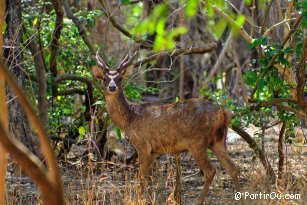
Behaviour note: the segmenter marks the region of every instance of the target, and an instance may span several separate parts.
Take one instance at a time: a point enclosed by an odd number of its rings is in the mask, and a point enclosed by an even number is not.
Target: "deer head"
[[[137,53],[136,50],[133,55],[129,59],[129,54],[127,54],[117,67],[116,69],[110,69],[108,65],[99,57],[99,50],[97,50],[95,58],[98,65],[99,66],[94,66],[92,70],[95,77],[99,79],[103,80],[103,85],[105,89],[106,94],[115,94],[115,95],[121,92],[122,92],[122,88],[121,83],[123,77],[128,67],[132,62]]]

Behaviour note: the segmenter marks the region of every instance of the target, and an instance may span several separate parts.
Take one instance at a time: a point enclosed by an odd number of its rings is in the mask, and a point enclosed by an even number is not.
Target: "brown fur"
[[[215,171],[208,158],[206,149],[210,148],[230,174],[234,182],[237,191],[241,191],[237,175],[237,169],[227,154],[226,143],[227,127],[230,121],[230,114],[224,109],[209,101],[196,99],[189,100],[185,102],[180,102],[168,104],[136,104],[128,102],[123,94],[120,79],[112,79],[117,83],[117,88],[115,92],[109,92],[107,83],[105,83],[105,95],[108,112],[112,120],[126,135],[137,151],[139,157],[140,171],[141,177],[144,179],[150,166],[157,155],[164,154],[172,154],[185,152],[189,152],[193,157],[200,168],[205,174],[206,182],[197,203],[202,204],[207,197],[209,188],[215,175]],[[111,80],[105,79],[104,82],[108,82]]]

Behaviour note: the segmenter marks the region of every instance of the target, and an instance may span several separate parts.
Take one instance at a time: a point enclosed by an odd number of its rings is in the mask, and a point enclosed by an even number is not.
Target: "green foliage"
[[[263,50],[263,54],[260,58],[252,60],[253,69],[246,71],[243,77],[246,84],[253,88],[258,85],[255,95],[255,101],[254,106],[258,106],[261,102],[268,102],[277,98],[291,98],[290,88],[294,85],[288,84],[275,66],[268,67],[274,56],[278,55],[278,57],[274,60],[273,65],[279,64],[284,67],[290,68],[294,67],[293,63],[288,60],[287,56],[300,52],[301,44],[299,37],[297,42],[297,46],[289,47],[285,48],[279,43],[270,44],[268,38],[257,38],[249,45],[249,49],[256,49]],[[241,122],[246,122],[246,127],[249,123],[253,123],[255,126],[264,127],[273,119],[283,122],[287,122],[286,139],[288,143],[292,143],[294,125],[296,126],[299,118],[294,113],[281,109],[279,109],[274,106],[266,106],[254,111],[248,107],[236,108],[237,116],[233,121],[238,124]],[[298,108],[294,103],[286,102],[282,104],[298,110]],[[300,32],[296,35],[300,36]]]
[[[166,27],[166,23],[169,13],[169,9],[167,5],[163,3],[156,6],[149,16],[141,22],[136,25],[132,30],[132,33],[137,36],[145,38],[149,35],[153,35],[154,34],[156,35],[154,43],[154,51],[158,52],[159,51],[167,50],[172,49],[175,47],[175,37],[176,37],[187,32],[187,29],[184,27],[179,27],[170,29],[172,30],[167,30]]]
[[[124,91],[126,96],[130,99],[136,101],[140,101],[141,97],[143,93],[148,93],[155,94],[159,92],[159,89],[155,88],[150,88],[142,86],[140,86],[132,82],[130,82],[130,83],[126,85]]]
[[[80,35],[78,30],[74,23],[71,20],[64,17],[63,23],[63,27],[60,38],[60,45],[57,56],[58,70],[59,74],[63,74],[67,73],[76,75],[78,76],[91,77],[88,69],[95,64],[87,47]],[[51,6],[51,2],[39,2],[32,7],[24,6],[26,5],[23,1],[23,17],[24,25],[28,32],[28,35],[33,36],[35,43],[42,46],[45,63],[48,69],[51,57],[50,52],[50,45],[52,38],[55,25],[56,15],[53,9],[49,13],[42,12],[44,7]],[[63,122],[63,117],[74,119],[79,117],[74,112],[74,100],[69,96],[59,96],[56,98],[52,98],[51,87],[55,84],[55,80],[51,74],[47,72],[47,83],[48,95],[47,97],[49,102],[52,102],[52,106],[49,110],[50,132],[52,133],[57,131],[61,127],[72,123],[79,132],[80,136],[79,140],[83,139],[85,131],[86,124],[80,126],[78,120],[74,120],[71,122]],[[83,9],[74,14],[87,28],[93,26],[96,18],[105,14],[100,10],[90,11]],[[74,88],[86,89],[84,83],[69,80],[61,82],[58,86],[58,91]],[[25,55],[25,67],[30,75],[36,75],[35,67],[30,52],[26,50]],[[82,113],[85,111],[85,106],[80,107]],[[23,40],[26,41],[28,37],[23,35]],[[34,89],[36,89],[36,85],[34,83]],[[97,91],[94,95],[99,95]]]

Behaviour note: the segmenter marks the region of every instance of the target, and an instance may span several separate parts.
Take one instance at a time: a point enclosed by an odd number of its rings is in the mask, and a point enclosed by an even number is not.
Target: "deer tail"
[[[221,114],[220,123],[221,121],[219,128],[217,130],[217,141],[223,140],[226,144],[226,139],[228,130],[228,126],[231,120],[231,116],[229,112],[228,111],[223,109]]]

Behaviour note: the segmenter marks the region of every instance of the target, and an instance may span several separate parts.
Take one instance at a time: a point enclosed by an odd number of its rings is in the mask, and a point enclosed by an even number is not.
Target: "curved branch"
[[[273,169],[268,161],[267,157],[264,152],[258,145],[254,139],[245,131],[243,129],[236,125],[232,125],[231,129],[232,129],[244,139],[255,152],[259,158],[261,163],[262,163],[265,168],[267,173],[271,178],[273,180],[275,180],[275,173]]]
[[[92,83],[93,82],[89,79],[85,77],[81,76],[74,75],[68,74],[63,74],[61,75],[60,75],[55,78],[55,82],[58,83],[59,83],[66,80],[74,80],[83,82],[87,84],[87,85],[91,85]]]
[[[307,115],[306,114],[291,107],[283,105],[276,105],[276,107],[281,108],[281,109],[286,110],[290,112],[292,112],[297,115],[303,118],[307,119]]]
[[[216,44],[214,43],[209,43],[211,44],[207,44],[201,47],[197,47],[178,49],[169,51],[165,51],[158,53],[154,54],[139,61],[134,64],[134,67],[136,67],[142,64],[144,64],[156,59],[157,58],[167,56],[177,56],[181,55],[198,54],[202,54],[208,52],[210,52],[216,49]]]
[[[57,96],[63,96],[75,94],[84,95],[87,93],[82,89],[77,88],[73,88],[71,89],[60,91],[57,92]]]
[[[37,117],[35,112],[26,98],[22,90],[18,87],[14,78],[9,72],[8,70],[3,67],[0,67],[2,75],[6,77],[5,78],[7,83],[12,89],[18,98],[21,106],[25,112],[32,127],[36,132],[40,142],[40,147],[43,153],[46,158],[46,162],[48,166],[49,170],[48,169],[48,174],[52,183],[55,188],[57,193],[54,198],[58,199],[58,203],[54,204],[64,204],[64,196],[63,191],[62,182],[55,157],[51,145],[51,141],[40,122],[39,118]]]
[[[1,135],[0,140],[2,146],[7,150],[9,150],[10,154],[15,161],[20,164],[23,169],[33,180],[39,187],[41,189],[44,203],[49,205],[58,204],[60,203],[55,196],[58,194],[57,189],[47,175],[44,167],[42,166],[40,161],[34,154],[30,152],[28,148],[24,146],[21,142],[18,141],[12,136],[7,131],[0,122],[0,131]]]

